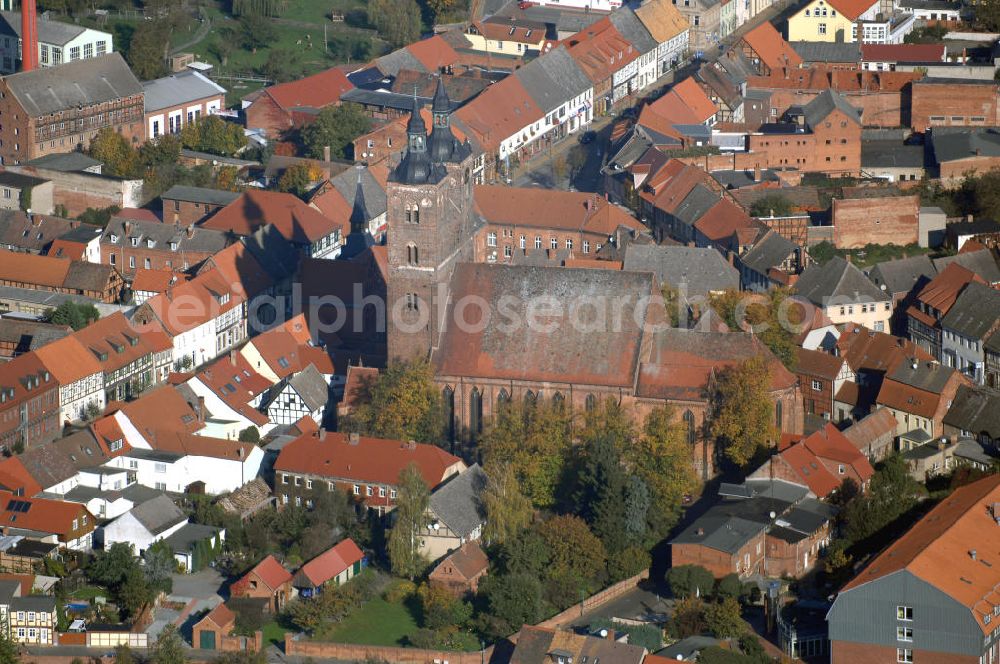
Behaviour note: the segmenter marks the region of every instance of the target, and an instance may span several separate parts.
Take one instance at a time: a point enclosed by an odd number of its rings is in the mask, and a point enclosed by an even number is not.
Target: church
[[[450,126],[448,97],[440,80],[432,105],[432,126],[429,135],[416,102],[407,127],[407,152],[388,180],[388,255],[387,350],[389,359],[428,358],[443,394],[451,439],[475,442],[498,407],[509,400],[557,400],[581,412],[609,396],[630,407],[640,421],[655,406],[670,404],[684,423],[696,467],[706,478],[714,473],[714,450],[705,432],[712,381],[720,370],[754,356],[763,356],[769,370],[777,431],[800,434],[803,426],[802,396],[796,379],[759,340],[739,332],[702,331],[670,328],[659,300],[659,285],[654,274],[607,269],[514,265],[486,262],[477,236],[485,227],[475,210],[471,172],[474,156],[470,145],[457,139]],[[510,197],[517,197],[519,189],[510,188]]]

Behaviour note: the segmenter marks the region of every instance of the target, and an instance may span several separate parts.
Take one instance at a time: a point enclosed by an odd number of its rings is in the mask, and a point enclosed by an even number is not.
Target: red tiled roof
[[[872,44],[862,43],[861,48],[862,61],[873,62],[897,62],[920,63],[941,62],[945,60],[946,48],[945,44]]]
[[[83,260],[87,246],[81,242],[72,241],[59,238],[52,242],[46,254],[47,256],[51,257],[75,260]]]
[[[745,230],[753,230],[755,236],[756,230],[753,220],[741,207],[728,198],[722,198],[694,223],[695,228],[711,241],[720,242],[729,238]]]
[[[934,418],[940,404],[942,395],[927,391],[887,378],[883,382],[879,391],[877,399],[878,404],[903,412],[913,414],[930,419]]]
[[[104,317],[74,333],[73,337],[96,359],[106,373],[114,372],[134,362],[141,357],[172,349],[172,342],[161,332],[150,326],[149,331],[139,331],[120,311]]]
[[[364,554],[353,540],[349,538],[342,541],[330,549],[303,565],[299,572],[307,578],[314,587],[319,587],[349,568],[357,562],[363,560]]]
[[[93,375],[102,373],[102,368],[96,358],[81,342],[76,335],[70,335],[40,347],[35,352],[44,365],[61,386],[66,386]]]
[[[92,526],[95,519],[83,505],[71,502],[23,496],[16,496],[6,491],[0,491],[0,528],[33,530],[44,533],[52,533],[64,538],[74,532],[72,522],[84,515],[88,515],[88,523]],[[14,500],[21,501],[29,504],[29,508],[15,510],[11,509]]]
[[[292,194],[278,192],[253,190],[244,192],[241,196],[217,212],[201,225],[202,227],[222,231],[230,231],[239,235],[248,236],[261,227],[267,224],[273,224],[286,240],[299,245],[307,245],[328,235],[337,227],[344,225],[327,217]]]
[[[805,446],[818,458],[831,460],[840,464],[847,464],[851,466],[864,484],[874,475],[874,470],[868,460],[843,433],[831,423],[827,423],[824,427],[804,439],[801,444]]]
[[[406,50],[429,72],[436,72],[443,68],[453,64],[460,58],[455,51],[439,34],[429,38],[415,42],[407,46]]]
[[[247,458],[253,450],[255,446],[251,443],[211,437],[175,430],[154,430],[152,437],[148,439],[153,449],[183,455],[207,457],[232,461],[241,461]]]
[[[902,362],[915,356],[918,360],[931,361],[935,359],[926,351],[912,341],[881,332],[877,332],[853,323],[847,323],[837,342],[837,347],[841,356],[845,358],[853,371],[862,371],[891,372]]]
[[[488,569],[489,559],[476,540],[470,540],[454,551],[438,564],[435,571],[445,565],[453,566],[466,580],[472,580],[480,576]]]
[[[969,609],[983,633],[988,636],[995,624],[984,622],[983,617],[993,614],[994,606],[1000,603],[995,594],[997,578],[995,553],[1000,549],[1000,532],[993,513],[1000,500],[1000,475],[992,475],[955,491],[916,523],[907,533],[897,539],[859,574],[846,584],[840,592],[844,593],[904,569]],[[982,553],[974,559],[969,552],[972,547]]]
[[[272,98],[277,104],[286,110],[290,110],[294,108],[321,108],[339,102],[341,95],[354,87],[343,72],[337,68],[332,68],[323,72],[301,79],[268,87],[261,91]]]
[[[292,575],[273,555],[269,555],[243,576],[234,586],[244,582],[251,574],[255,574],[262,582],[266,584],[271,591],[276,591],[283,585],[291,581]]]
[[[614,26],[609,18],[605,17],[567,39],[563,42],[569,47],[569,53],[592,82],[599,83],[611,78],[614,73],[638,58],[640,54]]]
[[[878,0],[830,0],[829,4],[840,12],[845,17],[852,21],[856,20],[873,5],[878,3]]]
[[[922,78],[922,74],[918,72],[877,72],[839,69],[821,64],[816,64],[806,68],[772,70],[769,76],[749,76],[747,82],[747,89],[790,89],[806,91],[819,91],[831,89],[841,92],[899,92],[909,84]]]
[[[664,95],[648,106],[649,110],[665,119],[671,124],[702,124],[718,112],[718,108],[692,76],[688,77],[675,85]]]
[[[757,27],[745,34],[743,39],[769,69],[774,69],[782,67],[798,67],[802,65],[803,61],[796,51],[782,37],[770,21],[765,21]]]
[[[832,381],[838,376],[845,360],[827,353],[796,347],[795,352],[798,359],[796,373],[808,376],[820,377]]]
[[[196,378],[216,395],[224,403],[244,417],[258,425],[268,424],[269,420],[266,415],[249,405],[252,400],[272,387],[272,383],[253,368],[242,354],[232,350],[229,356],[220,358],[204,368],[196,374]]]
[[[136,270],[135,275],[132,281],[132,291],[140,291],[158,293],[165,291],[170,285],[178,281],[188,281],[190,278],[187,274],[179,272],[174,272],[170,270],[144,269],[141,268]]]
[[[489,151],[498,149],[502,142],[544,117],[542,110],[537,106],[517,76],[509,76],[489,87],[473,100],[455,112],[454,117],[459,121],[460,129],[466,130],[482,149]]]
[[[240,282],[233,282],[225,277],[219,270],[214,269],[200,274],[190,281],[175,283],[165,291],[152,297],[139,307],[138,312],[149,312],[166,332],[174,336],[193,329],[244,303],[246,299],[246,293]],[[156,329],[156,325],[147,324],[139,328],[143,330]],[[148,316],[144,315],[136,319],[143,320]]]
[[[360,436],[356,443],[352,444],[347,433],[320,432],[315,434],[301,436],[287,445],[281,450],[275,463],[275,470],[308,474],[363,483],[381,484],[388,486],[396,485],[400,474],[409,464],[415,463],[428,487],[432,489],[442,482],[455,467],[462,464],[460,459],[433,445],[408,443],[401,441]]]
[[[27,496],[32,496],[42,491],[43,487],[37,482],[16,455],[0,460],[0,488],[15,493],[20,490],[21,494]]]
[[[213,609],[203,618],[199,622],[211,622],[218,627],[223,628],[227,627],[235,622],[235,614],[223,603],[218,605]]]
[[[829,495],[839,488],[841,483],[808,448],[800,443],[789,447],[780,453],[780,456],[799,477],[806,486],[819,498],[823,498]]]
[[[952,262],[921,289],[917,296],[917,300],[940,311],[940,317],[946,315],[964,288],[971,282],[986,283],[983,279],[973,272],[956,263]],[[908,312],[924,313],[911,306]]]
[[[134,401],[116,406],[109,405],[108,411],[120,410],[146,439],[155,431],[169,430],[193,433],[205,427],[193,409],[173,386],[165,385],[151,391]]]
[[[490,223],[591,232],[609,237],[620,225],[639,232],[647,229],[628,212],[595,194],[583,192],[570,192],[536,188],[514,188],[496,185],[479,185],[474,188],[474,200],[476,211]]]

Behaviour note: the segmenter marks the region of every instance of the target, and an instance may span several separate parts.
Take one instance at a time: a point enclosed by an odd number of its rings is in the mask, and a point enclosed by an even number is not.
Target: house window
[[[286,474],[282,474],[281,478],[282,484],[288,484],[288,475]]]
[[[106,54],[107,50],[107,45],[105,40],[100,40],[96,42],[96,55],[99,56]]]
[[[144,261],[144,268],[148,270],[149,269],[151,269],[151,259],[149,258],[145,258]]]
[[[504,250],[504,255],[507,259],[512,257],[512,247],[509,245],[505,245]]]
[[[395,489],[391,489],[390,492],[390,498],[395,500],[397,493]]]
[[[83,55],[84,59],[93,57],[93,44],[88,43],[83,46]]]
[[[694,26],[700,26],[700,16],[695,14],[694,19]],[[685,0],[685,1],[686,6],[690,6],[688,4],[688,0]]]
[[[539,236],[535,236],[534,243],[535,250],[536,249],[540,249],[542,245],[542,238]]]
[[[823,35],[827,34],[827,24],[825,23],[819,23],[818,26],[818,34]]]
[[[839,464],[838,469],[839,474],[843,475],[844,473],[845,475],[845,467],[843,464]]]
[[[369,485],[369,486],[366,487],[366,495],[370,497],[373,496],[373,487]]]
[[[897,662],[902,663],[913,663],[913,652],[911,649],[907,649],[897,648]]]
[[[76,530],[78,529],[78,519],[73,519],[72,523],[72,527],[71,530],[75,531]],[[32,618],[33,620],[33,616],[32,614]]]
[[[897,627],[897,641],[912,642],[913,638],[913,627]]]
[[[313,487],[313,480],[307,477],[306,482],[306,488],[311,490]]]
[[[558,249],[558,242],[557,238],[551,236],[550,241],[550,247],[553,251],[554,250]]]
[[[487,238],[487,242],[488,246],[493,247],[497,247],[497,234],[494,232],[489,232]]]
[[[70,50],[70,61],[80,60],[80,47],[72,47]]]
[[[590,243],[588,240],[584,240],[582,244],[582,250],[584,254],[589,254],[590,250]]]
[[[904,621],[913,621],[913,611],[912,607],[904,606],[897,606],[897,619]]]
[[[569,250],[573,250],[573,240],[571,239],[566,239],[565,242],[565,248]]]
[[[294,485],[297,486],[301,486],[301,479],[303,479],[299,476],[295,476],[294,479]]]
[[[334,491],[336,487],[335,483],[331,481],[332,482],[328,482],[328,491]]]
[[[358,495],[360,495],[360,489],[359,485],[353,485],[353,494],[357,496]]]
[[[379,497],[384,498],[385,496],[385,487],[379,487],[378,493]]]
[[[811,381],[812,389],[817,391],[822,390],[822,382],[818,380],[813,380]]]
[[[519,245],[522,250],[526,248],[526,236],[522,234],[519,239]]]

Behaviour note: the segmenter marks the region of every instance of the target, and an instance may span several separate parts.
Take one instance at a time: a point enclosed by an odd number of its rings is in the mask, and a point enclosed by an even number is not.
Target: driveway
[[[219,592],[225,579],[212,567],[193,574],[176,574],[172,576],[173,590],[165,600],[171,604],[184,606],[180,610],[163,606],[156,608],[154,615],[154,619],[145,632],[154,640],[167,625],[172,624],[179,629],[183,637],[189,640],[194,616],[205,610],[211,609],[224,601]]]
[[[586,613],[573,621],[571,627],[582,627],[587,626],[595,620],[601,618],[616,618],[647,621],[661,624],[666,622],[672,609],[673,600],[666,597],[664,588],[645,584],[632,590],[600,607]]]

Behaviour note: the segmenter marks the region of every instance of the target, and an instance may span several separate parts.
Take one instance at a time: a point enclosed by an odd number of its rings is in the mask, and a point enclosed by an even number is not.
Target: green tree
[[[737,574],[732,573],[720,578],[716,586],[715,593],[717,598],[722,599],[731,598],[738,599],[743,592],[743,585]]]
[[[881,463],[870,481],[867,493],[859,496],[849,502],[842,514],[843,530],[848,540],[855,544],[877,535],[910,510],[917,504],[926,491],[918,482],[911,477],[905,460],[898,454],[893,454]],[[884,540],[887,534],[881,533]]]
[[[252,425],[239,432],[238,440],[241,442],[247,442],[255,444],[259,443],[261,439],[259,430],[256,426]]]
[[[217,116],[209,116],[198,121],[186,124],[181,131],[181,142],[184,147],[192,150],[227,156],[232,156],[247,146],[247,139],[241,126],[227,121]]]
[[[361,405],[356,409],[354,414],[344,422],[340,429],[388,439],[407,440],[440,445],[444,440],[444,412],[441,394],[433,380],[433,370],[426,360],[392,362],[371,385],[366,386]]]
[[[312,175],[313,170],[306,164],[294,164],[285,169],[278,181],[277,190],[281,192],[290,193],[301,198],[305,198],[310,191],[314,181]]]
[[[446,589],[437,585],[422,584],[416,595],[420,598],[422,625],[430,630],[439,630],[446,627],[463,627],[472,616],[471,605],[462,601]]]
[[[397,493],[396,507],[393,512],[394,522],[388,545],[391,567],[394,574],[411,579],[417,576],[425,567],[427,562],[420,553],[420,534],[425,524],[425,512],[429,503],[429,490],[421,475],[418,467],[414,464],[409,464],[400,474]]]
[[[481,497],[486,515],[486,523],[483,536],[488,544],[503,544],[519,534],[530,525],[532,514],[532,507],[529,499],[523,494],[511,463],[500,461],[488,465],[484,470],[487,481]]]
[[[524,624],[533,624],[542,618],[542,588],[538,578],[527,574],[515,574],[502,577],[491,575],[484,576],[479,585],[479,596],[487,609],[480,617],[481,627],[486,634],[494,638],[506,637],[520,629]]]
[[[99,311],[92,304],[80,304],[72,302],[64,302],[54,309],[49,309],[45,316],[45,321],[56,325],[69,326],[75,331],[83,328],[100,318]]]
[[[791,216],[794,211],[793,203],[786,197],[780,194],[768,194],[756,200],[751,206],[749,211],[752,216],[757,217],[784,217]]]
[[[277,31],[273,23],[259,16],[250,15],[240,19],[240,26],[243,46],[254,53],[256,53],[258,48],[267,46],[277,40]]]
[[[626,533],[625,494],[627,476],[622,465],[621,452],[628,440],[634,437],[634,428],[629,415],[616,401],[609,399],[599,407],[587,413],[586,424],[580,435],[582,447],[582,458],[577,471],[577,487],[573,501],[583,519],[593,527],[594,532],[608,548],[615,550],[628,544]]]
[[[170,30],[168,25],[160,20],[139,23],[132,36],[126,56],[127,61],[136,77],[143,81],[155,79],[166,74],[165,60]]]
[[[758,355],[737,365],[725,369],[719,374],[712,397],[711,433],[719,440],[727,459],[739,466],[744,467],[752,460],[759,449],[775,437],[774,413],[769,394],[769,374],[765,361]]]
[[[610,580],[614,582],[630,578],[649,568],[651,563],[651,556],[645,549],[639,546],[629,546],[610,554],[607,563]]]
[[[302,128],[300,132],[300,140],[307,156],[316,159],[324,158],[324,147],[330,147],[332,157],[349,158],[353,157],[353,140],[371,130],[371,120],[362,110],[360,106],[353,104],[345,104],[340,106],[329,106],[321,110],[313,121]],[[395,3],[401,0],[390,0]]]
[[[171,625],[167,625],[160,633],[153,647],[149,660],[153,664],[186,664],[186,657],[182,640],[175,626]]]
[[[0,629],[0,664],[20,664],[22,661],[19,651],[19,646],[8,634],[7,629]]]
[[[421,24],[420,9],[415,0],[369,0],[367,7],[368,21],[393,48],[398,48],[417,41],[420,35]]]
[[[709,630],[719,639],[736,638],[746,633],[747,626],[740,613],[740,605],[737,599],[730,597],[726,597],[722,601],[705,605],[704,613],[705,619]]]
[[[526,406],[522,403],[508,403],[499,407],[481,440],[481,447],[487,467],[492,467],[502,463],[508,464],[517,479],[523,493],[537,508],[548,508],[555,505],[557,488],[562,478],[573,443],[571,421],[569,411],[550,401]]]
[[[115,596],[120,608],[124,610],[128,617],[133,618],[139,614],[144,607],[154,599],[156,592],[150,585],[142,569],[136,565],[132,565],[127,570],[121,581],[115,589]]]
[[[172,574],[177,570],[177,563],[172,550],[162,539],[150,546],[142,555],[143,561],[142,569],[147,583],[154,592],[161,592],[168,593],[172,591]]]
[[[704,618],[704,606],[702,600],[693,596],[682,598],[675,602],[673,614],[669,626],[672,636],[679,639],[703,634],[707,628]]]
[[[112,587],[120,583],[128,569],[136,566],[136,564],[131,545],[125,542],[119,542],[113,544],[102,551],[97,551],[85,571],[86,577],[91,581],[101,586]]]
[[[569,515],[560,515],[541,523],[537,528],[538,533],[545,542],[550,553],[551,574],[563,574],[579,580],[593,580],[599,578],[604,569],[606,558],[604,545],[591,531],[582,519]]]
[[[711,572],[703,567],[696,565],[682,565],[669,568],[666,579],[675,598],[700,597],[705,596],[711,592],[715,584],[715,579]]]
[[[104,174],[125,178],[134,176],[138,169],[138,153],[125,137],[110,127],[101,128],[89,144],[89,154],[95,159],[102,162]]]

